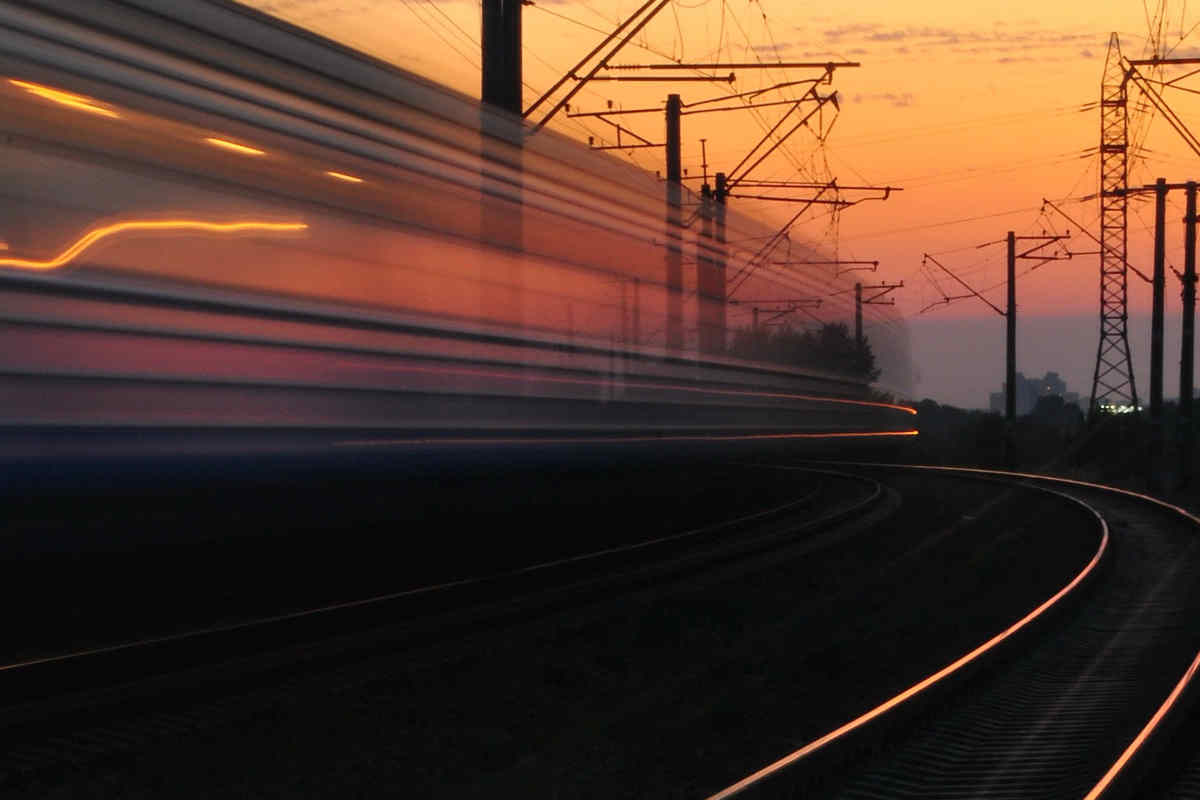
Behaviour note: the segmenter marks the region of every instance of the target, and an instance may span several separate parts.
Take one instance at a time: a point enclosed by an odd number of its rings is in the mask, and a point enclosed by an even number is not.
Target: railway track
[[[20,708],[9,702],[1,774],[16,796],[69,796],[72,779],[60,779],[64,761],[89,780],[94,765],[110,790],[97,796],[131,796],[194,759],[271,773],[290,791],[317,784],[332,790],[351,762],[365,785],[399,774],[413,791],[458,797],[507,795],[707,797],[720,789],[730,767],[795,749],[889,696],[863,683],[868,674],[909,687],[922,659],[935,671],[978,645],[979,630],[1003,630],[1030,609],[1072,586],[1020,631],[883,714],[724,796],[956,797],[961,796],[1086,797],[1164,704],[1196,649],[1177,634],[1192,610],[1185,592],[1195,551],[1189,521],[1161,519],[1140,500],[1080,487],[1062,487],[1098,510],[1112,530],[1104,552],[1096,519],[1073,502],[1011,482],[999,487],[955,473],[932,473],[922,483],[855,469],[858,481],[824,475],[826,495],[715,529],[597,555],[603,570],[583,557],[525,572],[527,594],[482,615],[423,616],[434,636],[400,624],[331,625],[345,635],[318,642],[307,621],[293,631],[301,645],[254,635],[248,653],[212,655],[189,674],[165,672],[27,708],[29,721],[59,703],[48,723],[20,723]],[[1103,797],[1121,796],[1163,766],[1147,756],[1162,743],[1157,731],[1116,772]],[[1039,524],[1075,525],[1071,535],[1087,546],[1058,553],[1038,546]],[[993,579],[1037,562],[1045,549],[1041,582],[1001,590]],[[936,582],[939,566],[969,565],[970,579],[927,594],[905,590]],[[645,656],[630,649],[648,638],[657,650],[644,666],[624,662]],[[154,752],[141,766],[121,766],[114,753]],[[229,776],[201,780],[190,797],[228,786]],[[281,735],[288,753],[312,754],[279,767]],[[880,483],[905,493],[898,511]],[[221,636],[200,643],[220,650]],[[909,653],[916,667],[891,655]],[[909,530],[922,518],[930,530]]]
[[[330,673],[346,676],[399,653],[520,626],[554,624],[556,619],[604,615],[612,597],[662,591],[674,583],[689,582],[732,571],[750,571],[785,546],[818,549],[845,535],[842,524],[865,515],[887,514],[889,494],[874,480],[818,469],[805,492],[787,502],[704,527],[493,574],[377,596],[86,649],[24,659],[0,666],[0,783],[16,785],[68,763],[77,765],[147,744],[163,732],[187,732],[246,713],[246,703],[271,703],[307,682],[328,682]]]
[[[1094,575],[1090,566],[1073,578],[1050,603],[1065,602],[1079,589],[1071,605],[999,656],[976,650],[979,660],[996,662],[966,676],[968,661],[958,660],[857,718],[711,796],[711,800],[733,797],[957,797],[1088,798],[1131,796],[1150,783],[1172,783],[1154,772],[1173,768],[1155,759],[1195,696],[1192,678],[1199,662],[1200,630],[1192,623],[1200,606],[1195,588],[1200,580],[1200,521],[1176,508],[1134,493],[1073,481],[1039,478],[1035,481],[1090,507],[1100,522]],[[1171,789],[1186,795],[1194,784],[1194,763]],[[1038,477],[973,471],[982,478],[1026,480]],[[889,714],[904,718],[901,722],[886,722]],[[1083,591],[1078,588],[1084,578],[1092,579]]]

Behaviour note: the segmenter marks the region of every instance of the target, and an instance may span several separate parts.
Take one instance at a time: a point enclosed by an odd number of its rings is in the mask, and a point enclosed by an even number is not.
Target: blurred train
[[[526,138],[519,121],[483,110],[477,101],[236,4],[214,0],[35,0],[0,4],[0,422],[7,430],[125,428],[388,430],[407,435],[501,432],[615,435],[908,435],[915,431],[915,411],[874,400],[862,379],[744,361],[700,349],[704,325],[716,320],[724,337],[725,308],[707,308],[690,268],[680,289],[665,286],[663,187],[654,177],[550,131]],[[749,293],[796,293],[796,278],[764,268],[751,278]],[[727,238],[752,241],[770,230],[731,212]],[[688,230],[683,244],[694,254],[696,234]],[[672,324],[683,340],[666,346]]]

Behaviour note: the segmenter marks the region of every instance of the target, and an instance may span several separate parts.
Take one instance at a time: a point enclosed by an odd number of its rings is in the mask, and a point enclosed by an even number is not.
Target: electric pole
[[[1170,190],[1181,189],[1187,190],[1191,183],[1169,183],[1161,177],[1153,184],[1140,187],[1128,187],[1122,191],[1126,195],[1154,191],[1155,200],[1154,261],[1152,275],[1148,280],[1152,286],[1151,352],[1150,379],[1150,412],[1151,430],[1147,484],[1152,492],[1162,489],[1162,460],[1165,436],[1162,420],[1164,363],[1165,271],[1166,196]],[[1185,341],[1181,341],[1181,348],[1190,347],[1190,338],[1184,333]],[[1132,265],[1126,264],[1127,268],[1132,269],[1145,279],[1145,276]],[[1188,325],[1188,310],[1184,308],[1184,325]],[[1186,301],[1187,291],[1186,280],[1181,277],[1184,282],[1184,296]],[[1183,379],[1184,364],[1181,358],[1181,383]],[[1181,415],[1183,393],[1181,389]],[[1185,237],[1185,254],[1187,246]]]
[[[728,288],[726,279],[727,271],[726,228],[726,174],[718,171],[715,176],[714,204],[712,209],[714,218],[715,235],[717,244],[717,261],[713,264],[714,278],[714,289],[719,291],[719,334],[714,334],[714,338],[718,336],[722,353],[726,345],[726,303],[728,296]]]
[[[700,209],[702,225],[697,257],[697,290],[699,334],[699,348],[702,353],[723,353],[726,347],[725,336],[726,323],[725,298],[724,248],[714,244],[714,224],[717,210],[712,187],[708,182],[706,146],[706,140],[701,138],[703,180],[701,191]]]
[[[1016,388],[1016,310],[1015,273],[1016,256],[1014,231],[1008,231],[1007,236],[1007,303],[1006,324],[1005,435],[1004,433],[1005,466],[1010,469],[1016,467],[1016,436],[1015,432],[1016,414],[1015,392]]]
[[[860,351],[864,345],[862,314],[862,305],[895,305],[895,299],[882,299],[893,291],[904,286],[903,281],[892,284],[884,282],[877,284],[867,285],[857,282],[855,284],[855,340]],[[864,299],[863,290],[878,292]]]
[[[1160,177],[1155,183],[1155,218],[1154,257],[1152,279],[1151,361],[1150,376],[1150,409],[1151,427],[1150,460],[1148,472],[1148,484],[1151,491],[1156,492],[1162,490],[1160,476],[1163,446],[1163,429],[1162,422],[1163,400],[1165,274],[1165,227],[1167,188],[1166,180]]]
[[[482,171],[481,234],[482,240],[512,255],[523,250],[522,180],[524,127],[522,121],[521,0],[484,0],[482,11],[481,139]],[[507,259],[497,258],[486,267],[503,288],[481,298],[481,307],[509,324],[521,325],[523,316],[522,277],[519,261],[511,257]]]
[[[482,80],[481,99],[485,103],[521,116],[522,110],[521,16],[522,0],[483,0],[482,19]]]
[[[862,323],[862,284],[856,281],[855,286],[855,339],[857,346],[861,349],[863,340]]]
[[[1197,280],[1196,265],[1197,183],[1191,181],[1186,184],[1185,248],[1185,266],[1183,278],[1183,310],[1180,373],[1179,406],[1179,418],[1177,430],[1177,439],[1179,450],[1179,484],[1181,488],[1190,485],[1194,439],[1193,414],[1193,380],[1194,336],[1196,285]]]
[[[682,259],[682,219],[681,215],[682,193],[681,148],[681,116],[682,106],[679,94],[669,94],[666,105],[666,159],[667,245],[665,254],[667,294],[667,326],[666,343],[669,350],[682,350],[684,345],[684,332],[682,298],[683,282]]]
[[[1039,252],[1054,243],[1070,238],[1069,231],[1063,235],[1017,236],[1010,230],[1005,239],[980,245],[980,248],[1004,242],[1007,246],[1006,256],[1007,290],[1007,310],[1002,310],[930,254],[924,254],[923,263],[931,261],[967,290],[970,294],[952,298],[948,297],[942,302],[947,303],[953,300],[974,296],[983,302],[1006,319],[1005,398],[1004,462],[1007,468],[1016,467],[1016,352],[1016,315],[1015,268],[1017,260],[1028,260],[1042,263],[1059,260],[1068,260],[1070,255],[1043,255]],[[1019,241],[1031,241],[1037,243],[1021,252],[1016,249]]]

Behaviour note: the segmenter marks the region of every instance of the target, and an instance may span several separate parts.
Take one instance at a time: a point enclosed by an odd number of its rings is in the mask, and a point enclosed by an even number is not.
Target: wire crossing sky
[[[861,68],[837,70],[829,90],[839,91],[841,110],[788,140],[755,174],[755,179],[821,181],[905,188],[884,203],[864,203],[839,213],[815,207],[793,232],[839,258],[880,261],[874,280],[905,281],[896,309],[912,318],[918,332],[916,359],[928,379],[936,367],[919,352],[920,329],[934,322],[976,323],[973,361],[992,359],[994,313],[977,300],[937,304],[946,296],[920,264],[925,251],[934,254],[996,302],[1003,298],[1003,248],[974,249],[1015,229],[1017,235],[1067,231],[1062,217],[1040,211],[1046,197],[1097,233],[1099,92],[1108,37],[1117,31],[1125,56],[1142,57],[1157,6],[1152,0],[959,2],[864,0],[851,7],[786,0],[683,0],[671,4],[638,34],[613,63],[857,61]],[[250,5],[478,97],[480,2],[471,0],[251,0]],[[632,0],[537,0],[523,9],[525,100],[531,102],[641,4]],[[1098,258],[1080,255],[1018,275],[1018,307],[1023,318],[1073,318],[1073,330],[1097,312]],[[737,71],[734,84],[593,82],[571,102],[572,113],[662,106],[667,92],[679,92],[686,103],[814,76],[806,71],[775,68]],[[683,165],[689,180],[700,174],[703,137],[710,174],[735,164],[779,117],[774,108],[683,117]],[[1195,178],[1196,158],[1174,132],[1131,95],[1132,184]],[[1199,9],[1168,2],[1157,32],[1163,46],[1177,56],[1200,54]],[[1018,361],[1023,372],[1060,371],[1077,390],[1085,391],[1094,361],[1094,353],[1047,353],[1044,365]],[[1129,204],[1129,258],[1136,265],[1149,265],[1153,209],[1142,199]],[[559,114],[551,127],[587,142],[615,144],[615,130],[597,119]],[[1163,89],[1163,96],[1184,120],[1200,120],[1200,76]],[[662,141],[662,117],[651,114],[613,118],[648,141]],[[745,209],[781,224],[795,209],[789,204],[736,200]],[[651,172],[664,169],[661,152],[649,148],[617,152]],[[981,405],[1000,382],[982,371],[987,384],[950,397],[963,405]],[[1149,289],[1131,274],[1129,304],[1134,315],[1149,308]],[[1181,264],[1182,225],[1168,230],[1168,263]],[[1085,254],[1096,249],[1088,238],[1076,234],[1063,249]],[[806,87],[792,86],[755,100],[794,98]],[[1033,356],[1046,350],[1036,341],[1018,347]],[[1174,197],[1169,214],[1177,222],[1184,212]],[[1078,331],[1081,343],[1095,334]]]

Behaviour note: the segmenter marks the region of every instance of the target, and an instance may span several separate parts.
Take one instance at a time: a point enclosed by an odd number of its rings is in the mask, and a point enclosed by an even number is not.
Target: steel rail
[[[1055,494],[1083,506],[1099,521],[1104,532],[1101,544],[1092,560],[1073,580],[1039,607],[1008,629],[921,681],[858,717],[709,797],[708,800],[720,800],[737,795],[856,729],[883,715],[952,674],[979,657],[1054,604],[1060,601],[1094,569],[1105,552],[1109,538],[1108,526],[1101,513],[1081,499],[1031,482],[1028,487]],[[924,471],[1038,482],[1080,488],[1132,498],[1175,514],[1200,528],[1200,518],[1181,507],[1140,492],[1077,479],[1031,473],[976,468],[833,461],[825,463],[847,466]],[[1084,800],[1100,800],[1112,794],[1118,781],[1174,710],[1200,671],[1200,653],[1196,654],[1167,695],[1100,778],[1084,796]]]
[[[1064,493],[1042,487],[1031,487],[1060,497],[1085,509],[1099,524],[1101,535],[1096,552],[1085,566],[1067,583],[1039,605],[1003,630],[940,669],[862,714],[717,792],[708,796],[707,800],[724,800],[739,795],[854,731],[863,727],[945,680],[980,658],[1041,616],[1068,596],[1093,572],[1107,552],[1110,536],[1107,523],[1100,513],[1085,502]],[[921,469],[934,469],[950,473],[961,472],[985,475],[1033,479],[1041,476],[976,469],[962,469],[939,467],[915,467],[896,465],[842,462],[830,462],[848,466],[860,466]]]
[[[765,509],[682,532],[533,564],[490,575],[476,576],[285,613],[258,617],[227,624],[201,627],[177,633],[133,640],[121,643],[0,664],[0,673],[11,673],[44,665],[76,661],[90,657],[147,648],[159,645],[197,639],[211,635],[234,632],[381,604],[392,601],[539,573],[569,565],[576,565],[616,555],[631,553],[666,544],[679,542],[781,514],[811,501],[819,491],[815,489],[797,498]],[[827,470],[806,470],[816,474],[852,479],[869,485],[872,491],[849,507],[830,512],[812,523],[845,518],[870,507],[884,495],[882,484],[872,480]]]

